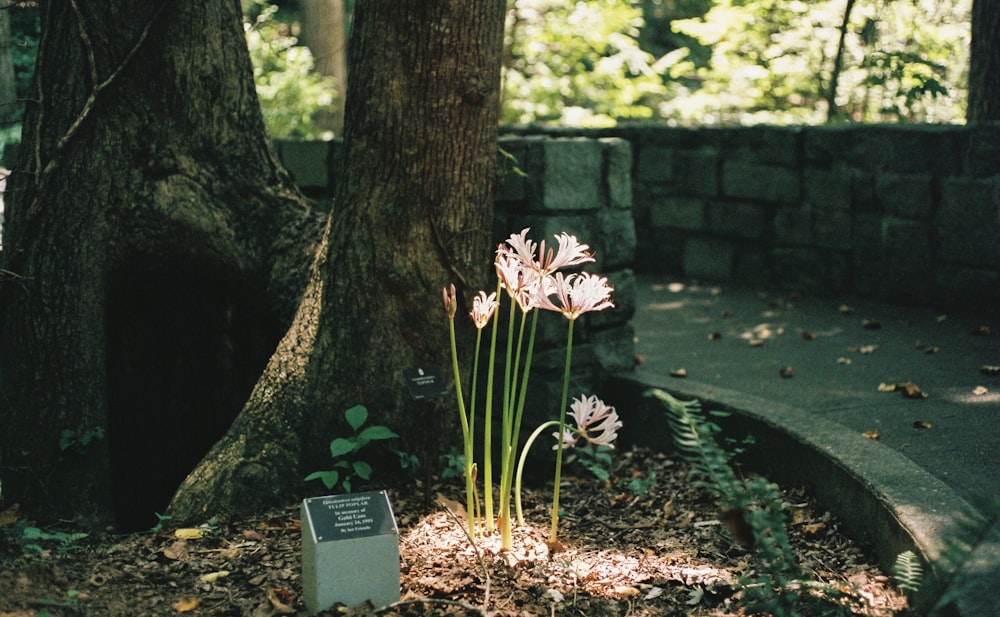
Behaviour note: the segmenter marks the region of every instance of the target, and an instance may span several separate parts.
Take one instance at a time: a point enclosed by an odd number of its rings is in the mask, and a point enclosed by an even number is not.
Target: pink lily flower
[[[560,272],[544,278],[541,287],[534,300],[535,304],[540,308],[561,313],[569,319],[574,320],[584,313],[597,311],[615,307],[610,295],[614,288],[607,283],[607,278],[585,273],[564,275]],[[554,303],[548,296],[556,294],[558,304]]]
[[[479,291],[477,296],[473,300],[473,307],[470,314],[477,328],[481,330],[488,324],[498,306],[498,302],[496,296],[496,291],[488,295],[483,291]]]
[[[571,413],[576,425],[574,431],[567,427],[560,442],[564,449],[573,447],[579,439],[583,439],[595,446],[606,446],[612,448],[617,437],[617,430],[623,426],[614,407],[608,406],[595,395],[585,398],[575,399],[571,405]],[[558,439],[558,431],[552,435]],[[558,450],[558,444],[552,448]]]

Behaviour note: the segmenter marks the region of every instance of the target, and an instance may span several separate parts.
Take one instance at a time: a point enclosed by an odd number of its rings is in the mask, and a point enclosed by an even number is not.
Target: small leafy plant
[[[304,478],[306,482],[317,479],[323,482],[327,489],[333,489],[339,484],[344,491],[349,493],[352,489],[352,479],[356,477],[365,480],[370,479],[372,472],[371,464],[357,458],[359,451],[372,441],[384,440],[398,438],[398,435],[385,426],[375,425],[362,428],[368,418],[368,410],[362,405],[357,405],[346,410],[343,416],[356,434],[350,437],[337,437],[330,442],[330,454],[335,461],[333,470],[313,472]]]

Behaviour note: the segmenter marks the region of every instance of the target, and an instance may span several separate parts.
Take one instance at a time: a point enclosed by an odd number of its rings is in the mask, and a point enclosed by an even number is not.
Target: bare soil
[[[548,546],[551,485],[524,490],[526,524],[514,529],[514,551],[500,551],[498,533],[471,544],[459,518],[443,505],[464,493],[461,479],[424,486],[415,481],[389,492],[400,531],[401,602],[387,607],[333,606],[322,615],[488,615],[502,617],[574,615],[603,617],[745,615],[738,580],[757,568],[753,552],[740,546],[720,520],[716,505],[693,483],[685,463],[669,456],[641,450],[615,453],[612,479],[603,483],[577,464],[564,469],[559,536],[563,549],[553,553]],[[110,531],[80,530],[51,524],[41,528],[54,538],[24,541],[24,528],[36,526],[10,509],[0,513],[0,617],[178,615],[225,615],[259,617],[307,613],[301,597],[301,532],[298,503],[286,508],[239,521],[206,524],[193,531],[168,528],[120,537]],[[835,517],[794,488],[784,490],[788,526],[798,563],[811,579],[844,595],[841,603],[849,613],[874,616],[910,614],[905,598],[860,546],[842,533]],[[830,605],[818,601],[802,607],[805,616],[829,614]],[[627,488],[631,479],[647,480],[655,472],[655,478],[638,496]],[[88,533],[86,539],[70,540],[70,533]]]

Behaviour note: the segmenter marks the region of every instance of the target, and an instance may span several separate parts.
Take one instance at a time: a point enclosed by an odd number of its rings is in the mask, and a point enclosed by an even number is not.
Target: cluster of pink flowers
[[[575,236],[564,232],[556,235],[557,247],[555,251],[542,240],[539,244],[527,238],[530,228],[525,228],[519,233],[512,233],[505,242],[498,245],[494,266],[502,287],[525,313],[536,308],[560,313],[572,321],[587,313],[615,307],[611,296],[613,289],[606,278],[585,272],[565,274],[557,270],[596,261],[588,245],[579,242]],[[567,428],[562,443],[564,448],[573,447],[581,437],[592,444],[612,447],[621,424],[614,408],[606,405],[595,396],[575,399],[571,407],[576,426],[575,432]],[[479,291],[474,298],[471,316],[477,328],[481,330],[488,324],[499,305],[496,292],[487,295],[485,291]]]

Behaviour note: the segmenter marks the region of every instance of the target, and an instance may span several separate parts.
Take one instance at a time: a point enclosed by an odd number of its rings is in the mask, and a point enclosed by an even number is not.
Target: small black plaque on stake
[[[426,399],[439,397],[444,395],[447,391],[436,369],[425,367],[403,369],[402,373],[411,397],[416,400]]]

